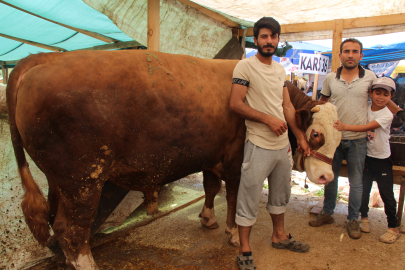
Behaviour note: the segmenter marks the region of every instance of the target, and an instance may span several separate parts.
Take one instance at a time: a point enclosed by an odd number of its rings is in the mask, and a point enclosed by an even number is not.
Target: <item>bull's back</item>
[[[48,164],[58,164],[64,170],[91,174],[95,165],[102,165],[105,173],[108,166],[116,174],[130,171],[129,175],[147,179],[153,174],[166,177],[180,170],[184,175],[184,167],[188,165],[189,171],[200,170],[215,165],[224,153],[223,146],[234,139],[236,131],[240,126],[240,119],[229,112],[228,106],[233,68],[238,61],[224,60],[207,60],[181,55],[170,55],[156,52],[140,51],[96,52],[80,51],[60,54],[39,55],[35,61],[40,62],[39,57],[43,57],[43,63],[30,68],[26,73],[19,89],[16,115],[18,127],[28,151],[42,170],[52,171]],[[40,155],[44,152],[51,154],[47,156]],[[56,154],[59,161],[55,162]]]

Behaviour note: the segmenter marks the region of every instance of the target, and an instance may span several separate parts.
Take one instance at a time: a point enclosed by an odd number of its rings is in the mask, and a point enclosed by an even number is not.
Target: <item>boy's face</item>
[[[385,107],[386,104],[391,100],[392,92],[386,90],[382,88],[377,88],[371,91],[370,92],[370,96],[374,105],[378,107]]]

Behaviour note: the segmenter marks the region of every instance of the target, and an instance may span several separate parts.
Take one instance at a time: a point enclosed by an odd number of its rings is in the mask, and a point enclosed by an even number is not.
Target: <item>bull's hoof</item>
[[[233,245],[237,247],[239,247],[240,246],[239,233],[237,225],[235,228],[230,229],[227,227],[225,231],[226,235],[227,234],[229,242]]]
[[[62,249],[57,239],[56,235],[54,235],[49,238],[47,243],[46,244],[47,247],[56,255],[62,255],[64,254]]]
[[[209,218],[203,217],[200,220],[201,224],[207,228],[210,229],[215,229],[219,228],[219,226],[218,222],[217,222],[215,217],[210,220]]]

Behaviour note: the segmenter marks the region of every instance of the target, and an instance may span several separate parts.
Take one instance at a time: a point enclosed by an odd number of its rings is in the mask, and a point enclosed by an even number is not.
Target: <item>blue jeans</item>
[[[347,161],[348,176],[350,185],[348,212],[347,219],[357,219],[359,216],[359,211],[362,200],[362,191],[363,187],[362,182],[362,177],[367,149],[367,142],[365,137],[360,139],[352,140],[342,140],[335,152],[332,164],[332,168],[334,175],[334,180],[325,186],[324,197],[325,195],[323,211],[331,215],[333,214],[336,206],[336,200],[338,188],[338,179],[343,159]]]

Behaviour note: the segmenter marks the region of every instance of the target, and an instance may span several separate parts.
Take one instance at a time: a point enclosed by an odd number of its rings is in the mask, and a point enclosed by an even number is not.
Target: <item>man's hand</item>
[[[405,111],[403,110],[401,110],[397,112],[398,119],[400,123],[401,123],[405,122]]]
[[[283,134],[288,130],[288,127],[285,121],[279,119],[274,117],[271,117],[268,124],[269,127],[277,136],[278,137]]]
[[[305,138],[303,137],[299,138],[301,139],[297,139],[298,148],[303,150],[303,155],[307,157],[310,156],[310,152],[311,150]]]
[[[342,131],[345,130],[345,126],[344,128],[345,125],[338,120],[334,123],[334,129],[335,127],[338,131]]]

